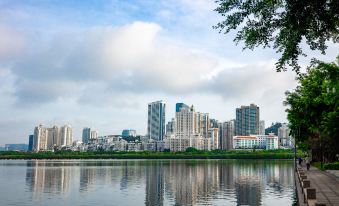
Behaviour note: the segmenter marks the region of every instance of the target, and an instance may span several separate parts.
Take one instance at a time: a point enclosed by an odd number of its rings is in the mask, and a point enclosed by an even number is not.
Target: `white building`
[[[90,132],[90,139],[94,140],[92,139],[98,139],[98,132],[94,130]]]
[[[209,134],[208,138],[211,142],[210,145],[211,143],[211,148],[209,149],[214,150],[220,149],[219,148],[219,129],[217,128],[210,128],[209,130]]]
[[[48,139],[48,135],[47,128],[45,128],[41,123],[39,126],[35,127],[34,131],[33,144],[33,151],[37,151],[46,150],[48,149],[47,145],[48,145],[47,141]]]
[[[73,139],[72,134],[72,130],[70,126],[64,126],[59,129],[56,125],[51,128],[47,128],[40,124],[39,126],[35,127],[34,131],[33,142],[33,151],[40,151],[53,150],[55,145],[56,146],[71,146],[72,144]]]
[[[212,140],[208,138],[209,132],[209,118],[207,113],[201,113],[195,112],[194,108],[192,105],[190,108],[186,107],[181,107],[179,112],[176,112],[176,120],[175,118],[176,125],[175,129],[176,133],[167,135],[165,141],[165,149],[170,149],[170,151],[185,151],[189,147],[193,147],[200,150],[211,150]]]
[[[278,137],[274,135],[271,134],[267,136],[266,145],[266,150],[272,150],[277,149],[279,148]]]
[[[59,145],[64,146],[71,146],[73,141],[73,137],[72,128],[68,125],[64,125],[64,126],[60,128],[60,141]]]
[[[240,136],[234,136],[233,139],[233,147],[236,149],[253,149],[253,148],[270,150],[274,149],[278,149],[279,147],[278,141],[278,137],[276,136],[272,133],[268,134],[270,135],[260,135]]]

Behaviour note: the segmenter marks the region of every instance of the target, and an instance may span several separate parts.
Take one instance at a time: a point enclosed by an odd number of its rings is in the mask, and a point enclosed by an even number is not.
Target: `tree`
[[[337,59],[337,63],[326,63],[318,61],[313,61],[311,65],[308,69],[307,73],[299,75],[297,79],[300,83],[295,90],[291,92],[286,92],[286,99],[284,104],[289,107],[285,110],[289,113],[287,117],[289,121],[292,135],[296,137],[297,144],[306,144],[310,147],[327,150],[326,151],[326,158],[330,160],[334,160],[337,153],[339,153],[339,97],[338,93],[339,89],[339,56]]]
[[[187,152],[194,153],[199,152],[199,150],[193,147],[188,147],[188,149],[187,147],[185,151]]]
[[[244,49],[253,49],[261,44],[264,48],[273,46],[277,53],[282,53],[280,58],[276,64],[277,71],[285,71],[289,65],[299,74],[298,56],[305,55],[300,47],[300,43],[305,40],[312,50],[319,50],[324,55],[327,47],[326,42],[332,39],[336,44],[339,40],[339,0],[244,0],[217,0],[218,6],[215,10],[225,18],[214,27],[225,34],[233,30],[239,29],[234,40],[237,43],[243,40],[245,44]]]

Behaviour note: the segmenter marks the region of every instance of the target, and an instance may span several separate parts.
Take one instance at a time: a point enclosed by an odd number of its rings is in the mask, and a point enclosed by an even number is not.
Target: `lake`
[[[0,160],[0,205],[16,205],[20,206],[47,205],[54,206],[65,205],[133,205],[255,205],[292,205],[294,200],[294,166],[292,160]]]

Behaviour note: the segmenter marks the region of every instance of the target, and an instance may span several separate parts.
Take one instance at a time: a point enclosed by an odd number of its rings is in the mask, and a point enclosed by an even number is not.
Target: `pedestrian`
[[[310,168],[310,159],[307,155],[305,159],[307,170],[311,169]]]
[[[300,157],[298,157],[298,161],[300,166],[301,166],[302,160],[302,158]]]

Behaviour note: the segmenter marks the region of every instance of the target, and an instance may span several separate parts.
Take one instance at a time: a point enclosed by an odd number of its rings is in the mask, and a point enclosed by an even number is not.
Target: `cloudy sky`
[[[237,46],[233,43],[234,32],[224,36],[211,28],[221,19],[213,10],[216,6],[213,0],[146,0],[140,1],[96,0],[79,1],[75,0],[55,1],[38,0],[34,1],[0,0],[0,146],[6,143],[27,143],[28,136],[37,124],[42,123],[47,126],[68,124],[72,126],[75,139],[80,139],[82,127],[92,127],[99,131],[99,135],[118,134],[125,128],[134,128],[140,134],[145,134],[147,125],[147,103],[161,99],[167,102],[167,120],[174,117],[175,103],[182,102],[195,105],[197,111],[208,112],[211,118],[226,121],[235,118],[235,107],[255,103],[261,107],[261,119],[266,120],[266,126],[276,121],[287,121],[282,103],[285,91],[293,89],[296,85],[294,72],[276,73],[274,64],[279,56],[271,49],[242,50],[241,44]],[[318,56],[321,60],[334,61],[338,46],[331,45],[326,56]],[[309,57],[301,59],[301,65],[307,65]],[[307,51],[314,56],[319,53]]]

